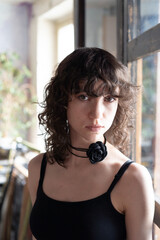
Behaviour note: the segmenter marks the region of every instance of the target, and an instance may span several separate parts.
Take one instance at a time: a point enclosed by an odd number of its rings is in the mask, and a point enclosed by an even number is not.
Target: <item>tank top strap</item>
[[[39,185],[40,186],[42,186],[44,178],[46,168],[47,162],[47,158],[46,160],[47,156],[46,158],[46,153],[44,153],[41,164],[40,174]]]
[[[123,175],[124,173],[130,165],[130,164],[134,162],[135,161],[129,160],[127,160],[121,167],[118,172],[115,176],[115,177],[108,190],[109,195],[110,194],[117,183]]]

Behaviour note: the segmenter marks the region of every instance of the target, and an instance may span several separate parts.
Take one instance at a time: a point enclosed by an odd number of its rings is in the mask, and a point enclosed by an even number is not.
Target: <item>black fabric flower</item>
[[[88,149],[86,153],[87,153],[87,155],[89,158],[91,163],[94,164],[94,163],[102,161],[107,155],[107,149],[105,143],[104,145],[101,141],[97,141],[99,142],[93,143],[91,144]]]

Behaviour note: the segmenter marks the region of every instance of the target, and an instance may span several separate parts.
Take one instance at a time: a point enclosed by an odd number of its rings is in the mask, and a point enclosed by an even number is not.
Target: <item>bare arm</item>
[[[40,154],[38,155],[29,162],[28,169],[28,187],[32,203],[32,205],[33,205],[36,199],[37,190],[39,181],[40,175],[41,162],[43,157],[43,154]]]
[[[128,178],[129,184],[129,188],[127,192],[130,193],[126,196],[125,203],[126,226],[127,232],[127,240],[152,240],[152,228],[154,212],[154,196],[151,177],[146,169],[138,164],[133,164],[132,169],[131,167],[132,174]]]
[[[40,171],[41,163],[43,155],[44,154],[41,154],[37,156],[29,162],[28,169],[29,174],[28,177],[28,187],[31,199],[32,205],[32,207],[36,199],[37,190],[40,176]],[[36,240],[37,239],[33,236],[32,235],[32,240]]]

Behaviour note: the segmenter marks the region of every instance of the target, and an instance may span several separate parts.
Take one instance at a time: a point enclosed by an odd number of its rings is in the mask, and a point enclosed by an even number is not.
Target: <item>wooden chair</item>
[[[5,162],[5,164],[4,168],[6,168],[6,172],[5,177],[6,178],[4,183],[2,184],[0,184],[0,195],[1,193],[0,202],[0,220],[1,218],[1,209],[3,205],[3,203],[5,199],[6,194],[9,186],[12,174],[14,162],[14,157],[13,157],[15,153],[15,151],[11,149],[8,156],[9,156],[9,158],[5,160],[4,160]],[[1,164],[3,161],[2,159]]]
[[[20,175],[21,174],[24,174],[25,170],[23,173],[21,168],[15,166],[12,173],[10,182],[4,200],[1,213],[0,232],[0,239],[3,240],[9,240],[11,239],[12,229],[12,223],[14,220],[13,212],[14,198],[14,194],[15,190],[16,182]],[[20,213],[19,223],[18,230],[18,236],[17,240],[30,240],[33,238],[32,237],[29,225],[29,219],[31,208],[31,202],[28,189],[27,182],[27,177],[25,173],[24,177],[26,181],[26,182],[23,187],[22,194],[21,208],[19,209]]]
[[[3,240],[10,240],[13,233],[15,229],[13,229],[14,213],[15,205],[14,207],[15,201],[15,193],[16,185],[19,179],[23,179],[22,190],[22,196],[20,204],[20,209],[18,209],[19,213],[19,218],[16,230],[16,234],[17,238],[16,240],[30,240],[33,238],[32,237],[29,224],[29,219],[31,208],[31,202],[28,189],[27,183],[28,175],[28,169],[18,162],[14,161],[13,167],[10,173],[10,178],[9,178],[5,194],[4,195],[3,204],[1,205],[1,209],[0,214],[1,212],[0,227],[0,239]],[[29,142],[19,142],[24,144],[29,149],[28,153],[36,152],[36,154],[40,152],[40,151],[35,148],[30,144],[27,143]],[[25,158],[24,154],[22,157]],[[14,224],[15,226],[15,221]]]
[[[19,226],[18,236],[18,240],[27,240],[32,239],[32,236],[29,223],[29,219],[31,210],[31,202],[28,190],[27,183],[24,187],[23,193],[23,197],[22,201],[21,210]]]
[[[10,180],[9,185],[7,189],[3,203],[1,210],[1,214],[0,231],[0,239],[3,240],[10,240],[11,227],[12,217],[13,197],[14,199],[14,190],[16,178],[16,176],[13,170]]]
[[[23,188],[22,202],[21,203],[20,216],[18,232],[18,239],[16,240],[30,240],[32,239],[32,235],[30,230],[29,221],[30,214],[31,208],[31,201],[28,189],[27,181],[28,179],[28,172],[25,168],[18,166],[20,165],[15,165],[16,168],[18,172],[24,176],[25,180],[25,184]]]

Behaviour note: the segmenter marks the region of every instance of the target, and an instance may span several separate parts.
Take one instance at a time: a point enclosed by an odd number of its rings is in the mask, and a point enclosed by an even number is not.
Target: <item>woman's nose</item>
[[[104,107],[102,103],[101,99],[95,98],[91,103],[89,111],[90,115],[90,118],[99,119],[101,119],[103,115],[104,111]]]

